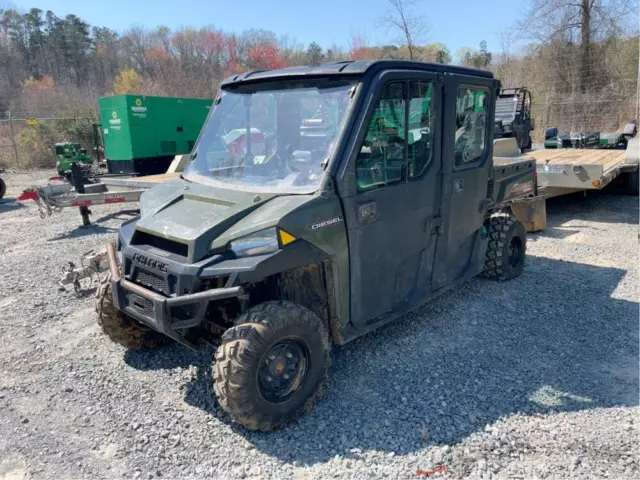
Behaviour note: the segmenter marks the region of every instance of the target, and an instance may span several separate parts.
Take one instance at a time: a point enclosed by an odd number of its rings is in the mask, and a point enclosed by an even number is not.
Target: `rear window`
[[[483,87],[465,87],[459,87],[457,99],[455,143],[455,167],[462,168],[480,164],[483,160],[487,145],[488,129],[491,122],[487,121],[489,91]]]
[[[496,101],[495,121],[513,121],[515,117],[518,100],[518,96],[511,96],[507,97],[499,97]]]

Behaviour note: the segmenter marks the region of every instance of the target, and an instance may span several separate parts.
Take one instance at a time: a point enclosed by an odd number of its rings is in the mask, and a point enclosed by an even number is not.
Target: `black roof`
[[[241,73],[228,77],[222,81],[221,86],[225,87],[258,81],[315,76],[340,75],[349,76],[361,76],[370,71],[388,69],[404,69],[421,70],[439,73],[446,73],[467,75],[488,78],[493,78],[493,73],[489,71],[465,67],[416,61],[394,60],[358,60],[354,61],[343,61],[324,64],[317,66],[301,66],[291,67],[275,70],[265,70]]]
[[[500,90],[500,95],[506,95],[504,96],[513,95],[517,95],[522,91],[528,90],[527,89],[527,87],[522,86],[524,87],[505,88]]]

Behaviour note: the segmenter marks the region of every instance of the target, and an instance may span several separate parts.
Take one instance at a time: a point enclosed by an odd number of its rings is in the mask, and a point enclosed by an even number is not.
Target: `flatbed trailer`
[[[625,176],[627,193],[638,196],[638,183],[640,151],[640,138],[636,137],[629,140],[625,149],[615,148],[582,148],[540,149],[520,154],[510,145],[501,140],[494,141],[494,157],[506,157],[496,159],[496,163],[509,161],[509,157],[519,155],[536,161],[536,168],[538,191],[536,196],[513,203],[511,207],[514,214],[524,225],[528,233],[546,229],[546,199],[582,191],[601,190],[624,175]]]
[[[181,172],[171,172],[169,173],[165,173],[140,177],[122,178],[114,178],[100,179],[100,183],[108,187],[115,188],[119,187],[130,188],[135,188],[146,189],[157,184],[179,176]]]
[[[143,192],[152,187],[169,179],[181,175],[177,173],[167,173],[142,177],[120,178],[105,178],[93,183],[83,185],[81,193],[70,184],[65,182],[44,184],[26,189],[17,199],[21,201],[34,200],[38,207],[42,219],[66,207],[79,207],[83,222],[83,226],[89,226],[90,206],[118,203],[138,202]]]
[[[637,164],[625,163],[626,150],[614,149],[542,149],[522,154],[523,156],[534,159],[537,164],[538,185],[546,189],[549,196],[556,196],[583,190],[599,190],[607,186],[621,173],[630,172],[638,168]]]
[[[72,165],[71,183],[60,176],[49,179],[59,181],[31,187],[23,191],[18,198],[19,201],[34,200],[38,207],[42,219],[66,207],[78,207],[81,215],[83,226],[89,226],[90,206],[117,203],[137,202],[144,191],[158,184],[180,175],[188,160],[189,155],[176,155],[167,172],[154,175],[139,176],[124,174],[102,174],[88,178],[83,170],[76,164]]]

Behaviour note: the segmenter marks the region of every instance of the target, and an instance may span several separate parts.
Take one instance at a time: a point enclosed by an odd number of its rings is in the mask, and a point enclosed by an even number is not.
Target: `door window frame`
[[[358,194],[379,190],[383,188],[387,188],[391,186],[406,183],[408,170],[408,131],[406,126],[408,122],[408,103],[407,101],[408,91],[407,80],[390,80],[382,84],[379,89],[375,105],[371,108],[367,116],[366,129],[363,136],[358,142],[356,150],[355,163],[355,186]],[[371,126],[371,121],[382,100],[382,96],[387,87],[394,84],[402,84],[402,100],[404,103],[403,121],[404,137],[402,173],[402,179],[398,181],[394,181],[390,183],[386,182],[384,185],[374,186],[368,188],[360,189],[358,185],[358,180],[357,163],[363,146]]]
[[[488,99],[487,104],[484,132],[484,149],[475,162],[461,165],[458,165],[455,161],[455,153],[454,156],[452,168],[457,172],[478,168],[484,166],[487,160],[490,144],[492,140],[489,135],[491,131],[490,116],[495,114],[491,108],[492,90],[488,85],[479,83],[461,82],[456,87],[456,97],[454,119],[456,119],[458,114],[458,105],[457,101],[460,90],[465,89],[470,89],[481,90],[485,92]],[[455,150],[455,133],[453,137],[454,143],[451,147],[454,152]]]
[[[406,168],[407,172],[406,181],[411,182],[419,181],[426,175],[429,170],[429,166],[433,163],[436,154],[440,155],[439,149],[442,120],[442,111],[438,114],[439,103],[442,101],[438,94],[438,87],[439,83],[436,78],[430,80],[414,79],[408,80],[407,118],[410,113],[411,99],[411,83],[424,83],[431,84],[433,91],[433,97],[429,100],[433,102],[433,110],[435,118],[432,126],[434,130],[431,136],[432,142],[430,156],[427,161],[423,166],[419,175],[412,177],[409,176],[408,142],[409,122],[407,121],[406,131],[407,145]],[[431,110],[431,103],[429,107]]]
[[[363,94],[368,101],[363,103],[355,121],[348,145],[337,175],[339,195],[343,198],[367,194],[389,187],[402,185],[422,179],[430,171],[429,167],[442,152],[442,126],[444,113],[443,102],[442,74],[433,71],[411,70],[386,70],[377,75]],[[380,101],[384,89],[389,83],[405,82],[405,90],[408,90],[408,84],[413,81],[418,82],[431,82],[434,86],[434,111],[436,116],[434,137],[433,155],[420,176],[408,180],[407,176],[408,166],[408,146],[405,141],[405,174],[404,181],[397,182],[381,187],[359,191],[357,187],[356,168],[357,158],[368,131],[371,119]],[[405,123],[408,123],[408,117],[409,103],[407,98],[407,108],[405,108]]]

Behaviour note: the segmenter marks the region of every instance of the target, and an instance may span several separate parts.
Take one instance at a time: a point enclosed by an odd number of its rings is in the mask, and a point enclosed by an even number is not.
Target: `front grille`
[[[154,291],[168,296],[176,293],[177,279],[174,275],[169,275],[167,279],[157,274],[139,269],[137,269],[135,275],[134,281],[139,284],[153,290]]]
[[[166,293],[165,291],[167,288],[166,283],[164,278],[160,276],[146,271],[139,270],[136,272],[135,281],[144,286],[148,287],[157,292],[162,293]]]
[[[139,313],[147,317],[151,318],[155,318],[155,310],[153,302],[151,300],[145,299],[131,292],[126,292],[125,297],[126,302],[128,307],[133,309]]]
[[[177,290],[177,279],[174,275],[169,275],[168,278],[168,295],[172,295],[176,294]]]

